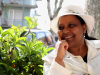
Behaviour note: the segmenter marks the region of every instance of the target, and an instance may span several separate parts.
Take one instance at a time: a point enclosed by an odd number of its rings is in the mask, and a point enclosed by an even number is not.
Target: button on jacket
[[[63,61],[65,65],[65,67],[62,66],[58,64],[55,60],[56,54],[57,54],[57,50],[55,49],[50,53],[42,58],[44,60],[43,75],[100,75],[100,40],[85,40],[88,47],[87,59],[87,63],[85,62],[84,61],[82,57],[80,56],[75,56],[67,51],[66,52],[65,57],[64,55]]]

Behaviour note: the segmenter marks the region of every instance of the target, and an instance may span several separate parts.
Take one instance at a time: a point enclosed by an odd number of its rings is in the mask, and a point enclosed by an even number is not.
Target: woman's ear
[[[83,26],[83,33],[86,33],[87,27],[85,23]]]

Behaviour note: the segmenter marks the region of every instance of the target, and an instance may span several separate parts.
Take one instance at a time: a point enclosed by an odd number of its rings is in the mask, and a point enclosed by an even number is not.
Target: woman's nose
[[[63,31],[64,34],[65,32],[65,34],[70,32],[66,27]]]

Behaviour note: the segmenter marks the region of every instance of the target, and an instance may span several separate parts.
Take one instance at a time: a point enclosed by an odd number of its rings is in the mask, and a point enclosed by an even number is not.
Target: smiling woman
[[[72,5],[65,7],[61,8],[57,17],[52,20],[50,25],[52,30],[57,34],[58,34],[58,41],[54,50],[50,53],[47,56],[43,57],[44,63],[44,75],[99,75],[100,73],[100,71],[97,70],[100,69],[100,66],[96,64],[98,64],[100,63],[100,59],[97,58],[100,58],[100,40],[96,40],[96,38],[93,38],[89,37],[92,30],[94,26],[94,18],[92,16],[84,14],[84,12],[80,7],[73,5]],[[95,42],[98,41],[98,43]]]
[[[84,37],[83,36],[85,35],[83,35],[86,31],[86,25],[84,24],[83,26],[80,21],[80,20],[77,19],[76,16],[72,15],[65,15],[67,16],[63,16],[59,18],[58,25],[58,31],[59,29],[58,33],[59,37],[58,38],[62,37],[60,38],[62,39],[58,41],[65,40],[68,42],[69,46],[69,48],[70,48],[74,47],[78,45],[79,47],[83,42],[84,44]]]

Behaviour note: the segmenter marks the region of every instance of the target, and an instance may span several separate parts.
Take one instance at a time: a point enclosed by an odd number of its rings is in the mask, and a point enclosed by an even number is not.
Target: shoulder
[[[96,48],[100,49],[100,40],[89,40],[90,43]]]

